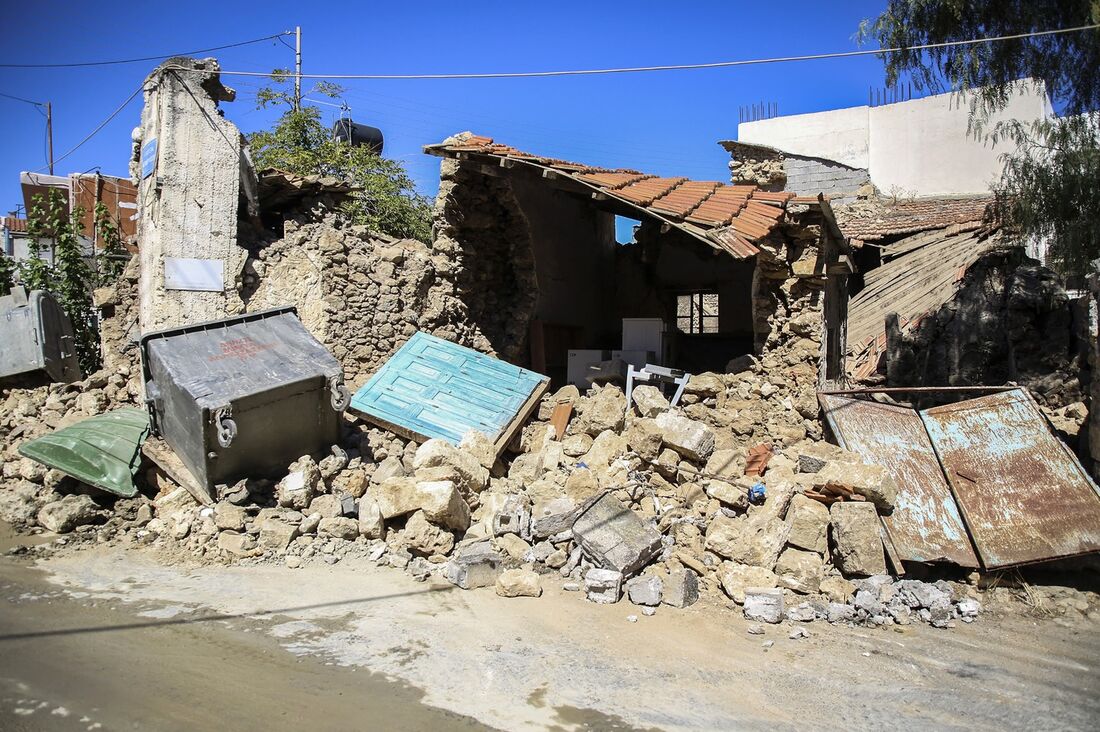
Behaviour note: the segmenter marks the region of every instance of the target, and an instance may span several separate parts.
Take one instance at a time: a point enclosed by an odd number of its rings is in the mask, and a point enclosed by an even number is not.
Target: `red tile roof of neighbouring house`
[[[501,166],[507,163],[529,165],[576,181],[591,189],[594,197],[606,196],[678,228],[739,259],[751,257],[758,253],[757,243],[771,234],[786,219],[788,203],[828,207],[819,197],[797,197],[791,192],[765,192],[752,185],[730,185],[715,181],[695,181],[680,177],[663,177],[632,170],[597,167],[528,153],[479,135],[461,134],[435,145],[425,146],[424,151],[429,154],[457,159],[496,158]]]
[[[838,224],[843,234],[857,242],[875,242],[883,239],[953,226],[968,226],[976,229],[992,217],[995,198],[989,194],[976,196],[923,198],[897,201],[882,199],[859,201],[834,209]]]
[[[27,232],[27,219],[9,216],[7,217],[3,217],[3,226],[12,232],[23,233]]]

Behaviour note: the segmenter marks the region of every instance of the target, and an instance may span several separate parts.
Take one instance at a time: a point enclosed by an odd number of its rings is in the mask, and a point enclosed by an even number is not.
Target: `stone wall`
[[[453,281],[455,295],[465,307],[468,326],[479,350],[519,363],[527,362],[528,328],[538,303],[538,286],[528,223],[506,178],[488,176],[465,168],[457,161],[445,160],[441,164],[441,182],[436,204],[432,253],[440,263],[438,274]]]
[[[419,241],[386,237],[369,231],[366,227],[347,225],[340,213],[331,212],[314,221],[286,220],[282,237],[266,244],[250,260],[245,274],[247,311],[294,304],[305,326],[341,360],[349,388],[354,391],[418,330],[487,352],[490,345],[473,324],[464,304],[455,295],[453,280],[454,264]]]

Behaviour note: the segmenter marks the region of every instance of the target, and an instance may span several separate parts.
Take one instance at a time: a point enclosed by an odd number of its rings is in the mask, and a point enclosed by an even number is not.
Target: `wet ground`
[[[681,612],[665,607],[649,618],[630,605],[598,606],[551,587],[543,598],[502,599],[487,590],[465,592],[440,584],[419,584],[400,572],[371,565],[303,568],[167,566],[143,550],[93,549],[60,556],[33,567],[23,560],[0,558],[0,730],[181,729],[473,729],[483,725],[507,729],[915,729],[1095,729],[1100,718],[1100,642],[1094,623],[990,617],[949,631],[913,625],[896,631],[807,625],[810,639],[789,640],[790,626],[768,627],[765,636],[747,635],[748,623],[722,607],[699,605]]]

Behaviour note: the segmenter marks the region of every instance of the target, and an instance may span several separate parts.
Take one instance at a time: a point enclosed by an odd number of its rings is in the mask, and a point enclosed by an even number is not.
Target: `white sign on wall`
[[[219,259],[204,259],[165,257],[165,289],[170,290],[224,292],[224,262]]]

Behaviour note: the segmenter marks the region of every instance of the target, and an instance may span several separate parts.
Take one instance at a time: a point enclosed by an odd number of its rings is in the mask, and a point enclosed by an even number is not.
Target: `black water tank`
[[[379,156],[383,152],[384,140],[382,131],[375,127],[363,124],[356,123],[349,119],[344,118],[336,121],[333,127],[333,133],[335,138],[349,143],[354,146],[366,146]]]

